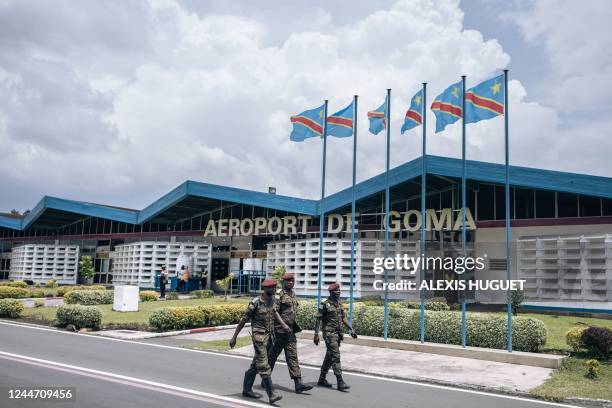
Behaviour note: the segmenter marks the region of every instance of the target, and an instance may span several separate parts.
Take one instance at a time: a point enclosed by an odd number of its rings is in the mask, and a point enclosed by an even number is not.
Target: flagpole
[[[389,185],[390,150],[390,107],[391,89],[387,89],[386,108],[386,170],[385,177],[386,181],[385,186],[385,237],[384,256],[386,259],[389,255],[389,203],[390,198]],[[385,284],[384,299],[384,340],[387,340],[388,336],[388,271],[385,267],[384,280]]]
[[[507,274],[507,280],[510,281],[512,277],[511,231],[510,212],[510,208],[509,161],[509,145],[508,114],[508,69],[504,69],[504,123],[505,145],[505,203],[506,233],[506,252]],[[511,298],[511,292],[508,288],[507,297],[508,333],[508,351],[512,352],[513,347],[512,340],[512,327],[513,323],[512,319]]]
[[[426,89],[427,83],[424,81],[422,91],[422,162],[421,191],[421,254],[425,259],[426,245],[426,231],[424,219],[426,212],[426,171],[427,169],[426,162]],[[421,343],[424,343],[425,334],[424,321],[424,294],[422,289],[420,289],[420,339]],[[426,278],[426,264],[421,264],[420,285]]]
[[[322,161],[322,174],[321,189],[320,212],[320,217],[319,222],[320,226],[319,231],[319,248],[318,271],[317,303],[317,307],[319,307],[321,300],[321,294],[323,262],[323,246],[324,224],[324,205],[323,201],[325,196],[325,184],[326,162],[326,145],[327,137],[326,139],[327,127],[327,118],[328,100],[324,100],[324,113],[323,132],[322,136],[323,140]]]
[[[355,240],[355,215],[356,209],[355,196],[356,174],[357,143],[357,126],[358,96],[354,94],[353,107],[353,136],[354,140],[353,145],[353,157],[352,180],[352,192],[351,215],[351,264],[350,271],[351,271],[350,280],[349,315],[349,322],[352,327],[353,311],[354,281]]]
[[[465,96],[466,76],[462,74],[462,156],[462,209],[461,213],[462,219],[462,256],[465,260],[466,254],[466,242],[467,238],[466,229],[466,139],[465,106]],[[466,309],[465,290],[461,290],[461,344],[464,349],[466,346]]]

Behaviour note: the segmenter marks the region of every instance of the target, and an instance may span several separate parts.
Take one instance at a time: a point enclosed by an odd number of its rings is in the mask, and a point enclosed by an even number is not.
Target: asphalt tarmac
[[[141,342],[112,339],[51,329],[17,325],[0,320],[0,407],[106,407],[113,408],[136,407],[228,407],[269,406],[265,395],[259,400],[244,399],[241,395],[243,375],[251,360],[240,356],[183,349],[149,341]],[[307,393],[298,395],[293,392],[293,384],[283,366],[273,374],[273,380],[283,397],[276,405],[282,407],[331,406],[341,408],[371,407],[516,408],[556,407],[568,406],[529,399],[377,377],[354,373],[345,373],[345,380],[352,388],[347,392],[317,387]],[[76,396],[74,401],[53,402],[9,399],[8,390],[12,387],[46,387],[72,387]],[[303,380],[307,383],[315,383],[318,377],[318,369],[303,367]],[[327,379],[336,384],[331,372]],[[258,385],[254,391],[264,394]]]

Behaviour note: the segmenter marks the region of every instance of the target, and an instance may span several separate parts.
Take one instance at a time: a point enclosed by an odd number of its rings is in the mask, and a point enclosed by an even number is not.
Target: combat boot
[[[350,389],[350,386],[343,381],[342,375],[337,375],[337,389],[340,391],[342,391]]]
[[[272,378],[267,378],[263,380],[267,394],[269,399],[269,403],[271,404],[282,399],[282,395],[274,393],[273,386],[271,379]]]
[[[252,388],[255,378],[256,374],[252,374],[248,372],[245,372],[245,376],[243,382],[243,389],[242,394],[244,397],[253,398],[258,399],[256,398],[261,398],[261,394],[253,392]]]
[[[333,387],[332,386],[326,379],[326,374],[322,373],[321,372],[317,385],[329,388]]]
[[[298,394],[300,394],[305,391],[311,390],[313,387],[314,386],[302,384],[302,381],[300,377],[296,377],[298,378],[294,378],[295,388],[295,392]]]

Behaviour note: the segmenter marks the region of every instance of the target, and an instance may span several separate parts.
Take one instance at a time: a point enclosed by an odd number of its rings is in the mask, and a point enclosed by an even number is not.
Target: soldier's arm
[[[321,325],[321,323],[323,315],[323,304],[321,304],[318,309],[317,314],[314,331],[314,345],[318,345],[320,340],[319,337],[319,333]]]
[[[353,338],[357,338],[357,334],[348,321],[346,314],[346,313],[343,308],[341,312],[342,316],[342,322],[349,331],[349,332]]]
[[[275,318],[276,320],[281,326],[285,332],[290,333],[291,331],[290,327],[285,323],[280,315],[277,310],[274,310]]]
[[[255,309],[255,305],[252,303],[250,303],[244,315],[241,319],[237,326],[233,335],[229,342],[230,349],[234,347],[236,343],[238,335],[243,328],[246,323],[250,320],[253,314]]]

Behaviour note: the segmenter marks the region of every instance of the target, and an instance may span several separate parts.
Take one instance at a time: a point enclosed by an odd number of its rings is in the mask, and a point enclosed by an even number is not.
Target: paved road
[[[68,332],[22,326],[0,322],[0,389],[5,386],[68,385],[76,388],[77,401],[63,406],[88,407],[169,407],[268,406],[243,399],[240,395],[243,374],[250,361],[242,357],[176,348],[158,344],[124,341]],[[292,384],[284,367],[273,378],[284,398],[277,404],[282,407],[306,407],[334,405],[338,407],[410,407],[529,408],[563,406],[544,402],[497,395],[347,373],[344,378],[352,387],[349,393],[315,387],[308,395],[297,395],[291,392]],[[34,405],[19,405],[8,398],[4,390],[0,400],[1,407],[26,406],[55,406],[50,403]],[[304,382],[315,382],[318,374],[317,370],[304,367]]]

